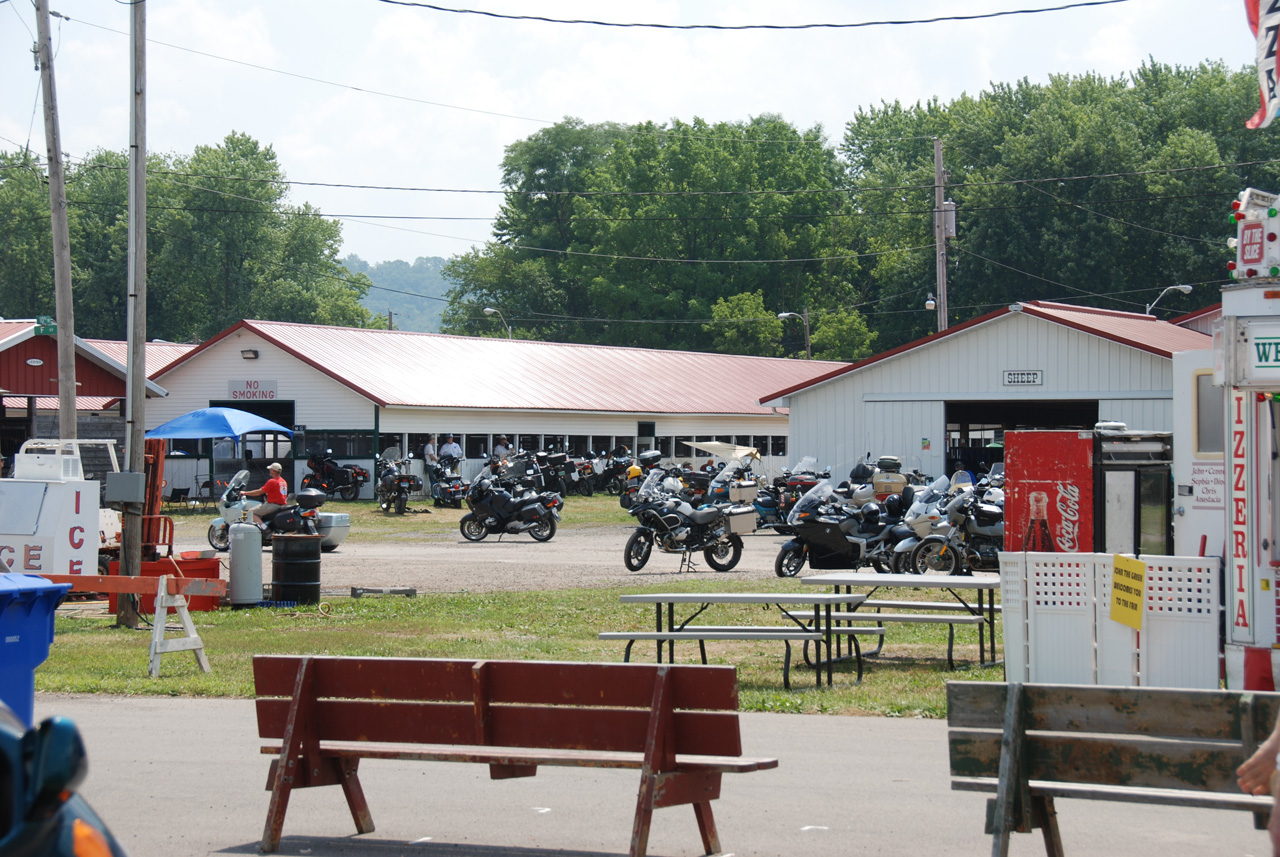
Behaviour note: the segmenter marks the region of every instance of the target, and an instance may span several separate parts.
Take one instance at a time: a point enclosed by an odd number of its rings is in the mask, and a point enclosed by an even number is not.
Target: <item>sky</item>
[[[1108,5],[969,21],[843,29],[717,31],[606,27],[506,20],[367,0],[153,0],[147,3],[147,150],[184,155],[240,131],[271,147],[291,182],[360,185],[363,189],[292,185],[287,201],[310,204],[343,222],[343,255],[353,252],[369,262],[455,256],[487,241],[500,200],[501,162],[505,147],[569,116],[589,122],[742,121],[776,113],[802,130],[820,124],[833,144],[859,109],[897,100],[907,104],[982,92],[993,82],[1046,81],[1053,74],[1125,75],[1149,59],[1189,67],[1206,60],[1252,68],[1255,48],[1241,0],[1126,0]],[[130,6],[119,0],[51,0],[55,72],[62,149],[73,162],[99,149],[126,151],[130,124]],[[626,4],[560,0],[469,0],[449,7],[505,14],[659,24],[788,25],[957,16],[1065,5],[1080,0],[743,0],[711,3],[686,0],[632,0]],[[0,150],[46,152],[39,83],[31,52],[37,29],[33,0],[0,0]]]

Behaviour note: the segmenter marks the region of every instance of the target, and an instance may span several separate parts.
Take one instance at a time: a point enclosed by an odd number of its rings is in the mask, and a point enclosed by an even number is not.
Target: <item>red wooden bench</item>
[[[721,776],[777,767],[777,759],[742,757],[735,668],[722,666],[577,663],[268,655],[253,658],[259,735],[272,742],[261,751],[274,756],[267,787],[272,792],[261,845],[263,853],[277,851],[292,789],[341,784],[358,833],[373,832],[374,826],[357,773],[362,758],[488,763],[492,780],[534,776],[539,765],[640,769],[641,775],[629,855],[645,856],[653,808],[692,804],[706,854],[721,850],[710,803],[719,796]]]

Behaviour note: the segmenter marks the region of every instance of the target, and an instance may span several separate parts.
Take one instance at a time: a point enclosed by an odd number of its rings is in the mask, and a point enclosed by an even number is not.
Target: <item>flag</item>
[[[1277,34],[1280,29],[1280,0],[1245,0],[1246,12],[1250,28],[1256,38],[1256,60],[1260,91],[1261,105],[1257,113],[1246,122],[1248,129],[1267,128],[1280,110],[1280,99],[1277,92],[1278,76],[1276,44]]]

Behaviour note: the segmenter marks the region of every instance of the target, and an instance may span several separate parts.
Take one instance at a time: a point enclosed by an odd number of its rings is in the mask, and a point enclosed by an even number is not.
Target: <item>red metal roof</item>
[[[37,408],[45,408],[44,399],[52,398],[56,410],[58,390],[57,368],[58,364],[57,341],[55,337],[34,334],[35,321],[31,320],[0,321],[0,391],[9,394],[10,403],[35,396],[38,400]],[[126,359],[126,343],[76,338],[77,409],[100,410],[125,393]],[[148,376],[195,346],[148,343],[146,368]],[[165,390],[148,380],[148,395],[165,395]]]
[[[1209,348],[1213,344],[1210,336],[1143,314],[1097,309],[1044,301],[1031,301],[1017,304],[976,318],[934,334],[873,356],[764,396],[762,402],[775,401],[791,394],[874,364],[946,337],[957,335],[980,325],[992,322],[1015,311],[1068,327],[1140,350],[1170,358],[1176,352]]]
[[[148,377],[153,377],[170,364],[196,347],[195,345],[152,341],[145,344],[145,371]],[[85,341],[122,364],[127,362],[128,343],[119,341],[90,339]]]
[[[189,361],[236,331],[251,332],[380,405],[604,412],[720,414],[768,414],[771,410],[758,403],[767,390],[798,383],[846,365],[842,363],[691,352],[667,351],[394,331],[386,331],[245,320],[172,362],[159,376]]]

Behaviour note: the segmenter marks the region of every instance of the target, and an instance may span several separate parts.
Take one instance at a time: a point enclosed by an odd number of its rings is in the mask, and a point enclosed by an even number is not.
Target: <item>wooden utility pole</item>
[[[938,137],[933,139],[935,175],[934,231],[936,254],[936,289],[937,331],[941,332],[947,328],[947,277],[946,254],[946,215],[944,203],[946,176],[943,165],[942,142]]]
[[[57,336],[59,400],[59,418],[58,437],[70,439],[77,439],[74,313],[72,294],[68,220],[52,55],[48,0],[36,0],[38,51],[42,85],[50,196],[55,295],[55,317]]]
[[[127,285],[127,311],[128,321],[126,403],[126,454],[128,471],[140,474],[145,472],[146,316],[146,195],[145,0],[135,0],[132,6],[131,49],[132,60],[131,89],[131,125],[129,159],[129,185]],[[143,502],[124,503],[124,525],[122,549],[122,574],[129,576],[141,575]],[[137,627],[138,619],[131,600],[123,597],[118,600],[117,622],[122,625]]]

